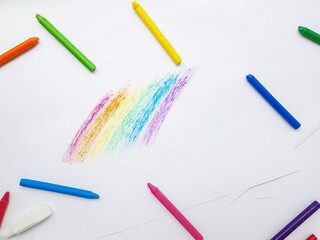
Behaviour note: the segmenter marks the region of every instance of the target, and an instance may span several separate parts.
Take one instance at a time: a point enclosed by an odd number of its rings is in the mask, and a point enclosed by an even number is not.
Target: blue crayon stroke
[[[134,143],[137,139],[142,131],[144,127],[153,113],[155,109],[159,104],[160,102],[168,92],[172,86],[176,81],[177,80],[179,75],[178,74],[176,75],[171,75],[167,77],[167,78],[163,83],[163,85],[159,86],[159,87],[141,112],[139,116],[133,125],[132,129],[130,133],[127,137],[127,141],[130,143]]]

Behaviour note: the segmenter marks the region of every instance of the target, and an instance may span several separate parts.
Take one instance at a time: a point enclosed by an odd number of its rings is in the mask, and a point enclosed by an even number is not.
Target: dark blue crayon
[[[297,129],[302,125],[281,105],[269,92],[253,75],[250,74],[246,76],[247,80],[263,97],[285,120],[295,129]]]

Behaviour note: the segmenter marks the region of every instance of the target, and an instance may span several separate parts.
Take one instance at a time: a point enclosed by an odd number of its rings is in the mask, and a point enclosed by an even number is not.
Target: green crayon
[[[61,33],[47,20],[45,18],[38,14],[36,14],[36,17],[41,25],[48,31],[64,46],[84,65],[92,72],[96,69],[96,66],[79,50]]]
[[[320,44],[320,35],[317,33],[305,27],[300,26],[299,25],[298,30],[302,36],[303,36],[319,44]]]

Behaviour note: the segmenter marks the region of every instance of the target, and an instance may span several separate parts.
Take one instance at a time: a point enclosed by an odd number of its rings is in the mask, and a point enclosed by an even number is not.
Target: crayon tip
[[[89,197],[89,198],[94,199],[98,199],[99,197],[99,195],[93,192],[90,192]]]
[[[132,7],[135,9],[140,5],[135,1],[132,2]]]
[[[298,29],[299,32],[302,33],[304,32],[306,28],[302,26],[299,26]]]
[[[36,19],[37,17],[38,21],[40,21],[44,19],[40,14],[36,14]]]
[[[147,184],[151,192],[153,193],[158,190],[157,187],[154,186],[150,183]]]
[[[35,43],[36,43],[40,40],[39,39],[38,37],[33,37],[29,39],[31,40]]]
[[[7,191],[3,196],[1,200],[3,202],[8,202],[9,200],[9,192]]]
[[[312,234],[305,240],[317,240],[318,238],[313,234]]]

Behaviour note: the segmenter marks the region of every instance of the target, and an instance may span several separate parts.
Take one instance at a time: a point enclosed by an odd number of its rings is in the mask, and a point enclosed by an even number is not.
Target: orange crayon
[[[1,66],[19,55],[33,47],[38,43],[39,38],[36,37],[32,37],[11,49],[1,55],[0,56],[0,66]]]

